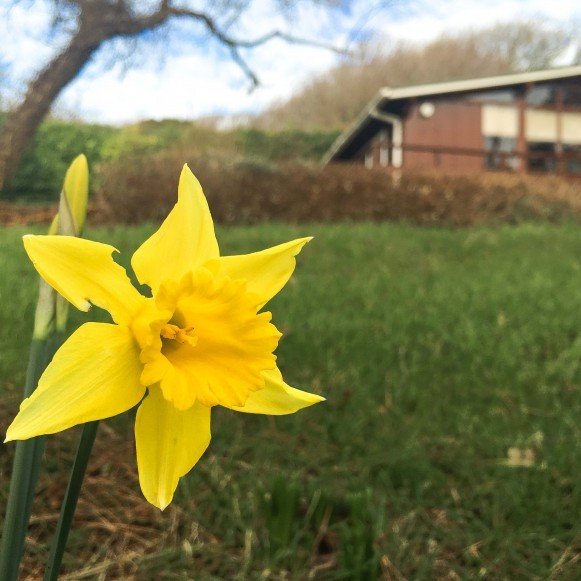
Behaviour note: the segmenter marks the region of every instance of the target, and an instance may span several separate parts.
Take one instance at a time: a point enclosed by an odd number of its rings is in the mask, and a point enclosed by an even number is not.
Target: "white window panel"
[[[518,111],[516,107],[509,106],[489,105],[482,105],[482,131],[484,136],[493,137],[517,138],[518,134]]]

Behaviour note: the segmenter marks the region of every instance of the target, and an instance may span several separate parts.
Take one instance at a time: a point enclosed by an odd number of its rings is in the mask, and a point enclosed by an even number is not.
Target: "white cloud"
[[[336,56],[332,51],[300,44],[291,45],[280,39],[274,39],[263,45],[242,51],[244,57],[260,79],[261,85],[249,94],[250,82],[238,65],[213,44],[208,47],[205,54],[200,50],[167,58],[163,68],[148,67],[130,70],[121,76],[121,67],[117,66],[103,74],[97,74],[98,64],[64,91],[58,103],[60,110],[81,111],[85,118],[112,123],[120,123],[145,118],[161,118],[168,117],[189,119],[207,114],[225,114],[257,111],[275,101],[289,97],[294,89],[312,75],[326,70],[336,62]],[[275,29],[287,31],[289,24],[270,2],[256,2],[230,34],[239,38],[256,38]],[[346,26],[339,22],[332,28],[327,12],[318,6],[300,10],[296,34],[321,41],[321,30],[325,29],[328,42],[339,44],[337,38]]]
[[[240,69],[215,42],[184,45],[178,52],[175,40],[163,66],[159,66],[159,44],[142,55],[142,66],[130,67],[124,74],[122,65],[104,66],[106,51],[97,55],[94,62],[61,95],[57,108],[91,120],[114,123],[130,122],[143,118],[162,118],[167,117],[189,119],[204,115],[256,111],[275,101],[287,98],[311,76],[332,67],[338,58],[333,52],[302,45],[290,45],[280,40],[274,40],[253,50],[246,50],[242,53],[260,78],[263,86],[248,94],[249,83]],[[382,3],[363,0],[353,0],[348,10],[329,12],[318,6],[300,3],[291,22],[278,13],[273,0],[256,0],[231,32],[239,37],[254,38],[277,28],[299,35],[339,45],[345,41],[354,29],[371,30],[395,39],[427,41],[445,32],[459,31],[523,17],[557,20],[566,23],[581,16],[577,0],[561,0],[549,4],[544,0],[490,0],[486,3],[475,0],[425,0],[414,9],[403,5],[387,10],[374,9]],[[43,41],[51,20],[45,1],[36,0],[29,11],[18,5],[11,12],[10,19],[0,19],[0,35],[2,39],[2,59],[9,63],[11,80],[18,88],[63,45],[64,37]]]
[[[65,41],[63,35],[54,36],[50,34],[51,15],[48,5],[42,2],[34,2],[28,7],[23,4],[16,4],[9,8],[4,8],[0,15],[0,38],[2,38],[1,51],[2,61],[6,63],[10,68],[11,77],[17,85],[29,79],[31,75],[41,68],[63,45]]]
[[[577,0],[559,0],[559,2],[546,2],[546,0],[491,0],[484,2],[473,0],[430,0],[410,13],[409,17],[400,19],[396,22],[389,22],[387,18],[381,30],[394,39],[407,40],[419,42],[432,40],[444,33],[459,32],[474,28],[481,28],[499,22],[507,22],[523,19],[557,22],[567,25],[574,15],[581,15],[581,7]]]

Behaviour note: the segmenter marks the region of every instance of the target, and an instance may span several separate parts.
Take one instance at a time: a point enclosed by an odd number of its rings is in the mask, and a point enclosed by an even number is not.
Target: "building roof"
[[[500,88],[536,82],[564,79],[581,75],[581,66],[565,67],[545,70],[495,76],[431,84],[394,88],[385,87],[378,92],[382,98],[391,100],[458,93]]]
[[[382,105],[394,101],[424,97],[467,93],[492,89],[505,88],[534,83],[571,78],[581,76],[581,65],[550,69],[463,80],[395,88],[386,87],[382,88],[356,119],[337,139],[324,157],[323,164],[332,161],[352,140],[363,129],[374,119],[373,113]]]

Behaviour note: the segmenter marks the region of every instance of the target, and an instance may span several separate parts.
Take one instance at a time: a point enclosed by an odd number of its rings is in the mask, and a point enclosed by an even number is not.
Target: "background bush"
[[[4,199],[33,201],[49,201],[58,199],[63,177],[70,162],[80,153],[85,153],[93,169],[103,162],[109,163],[123,160],[123,164],[129,165],[139,159],[157,152],[168,151],[178,155],[184,150],[197,155],[229,159],[233,156],[243,156],[255,161],[276,162],[294,160],[319,160],[337,136],[339,132],[313,132],[289,131],[275,133],[251,129],[238,129],[222,132],[203,125],[175,120],[147,121],[119,128],[109,126],[56,120],[48,120],[43,123],[24,157],[11,186],[0,194]],[[93,181],[92,188],[99,188],[99,181]]]
[[[468,176],[449,176],[425,174],[405,174],[396,180],[383,171],[366,169],[359,166],[340,165],[323,169],[313,164],[287,163],[275,164],[269,161],[227,157],[207,157],[181,152],[177,154],[160,154],[145,156],[131,164],[115,163],[102,165],[99,171],[100,220],[107,222],[136,223],[151,220],[160,222],[175,203],[178,178],[183,162],[187,161],[201,182],[208,197],[215,221],[230,224],[248,224],[271,220],[289,222],[351,220],[360,221],[401,220],[421,224],[439,224],[457,226],[495,222],[519,222],[532,219],[559,220],[580,215],[581,211],[578,183],[565,181],[556,177],[527,177],[487,174]]]
[[[11,187],[2,191],[2,196],[11,199],[17,198],[35,201],[39,200],[58,199],[64,175],[72,160],[80,153],[84,153],[92,165],[101,161],[103,148],[105,144],[117,130],[108,126],[50,120],[41,125],[22,161],[16,173]]]

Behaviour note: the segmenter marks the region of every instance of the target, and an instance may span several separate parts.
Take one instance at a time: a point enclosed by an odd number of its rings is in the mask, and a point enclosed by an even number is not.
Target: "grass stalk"
[[[7,506],[0,544],[0,581],[13,581],[18,579],[18,572],[23,553],[26,534],[34,497],[34,492],[40,470],[40,466],[44,450],[45,438],[42,436],[17,442],[9,491]],[[39,378],[62,342],[62,334],[56,334],[43,338],[33,338],[31,344],[24,391],[24,398],[29,397],[37,386]]]
[[[58,576],[68,537],[87,466],[98,428],[98,420],[84,425],[73,467],[61,509],[57,525],[52,542],[51,549],[44,576],[44,581],[56,581]]]

